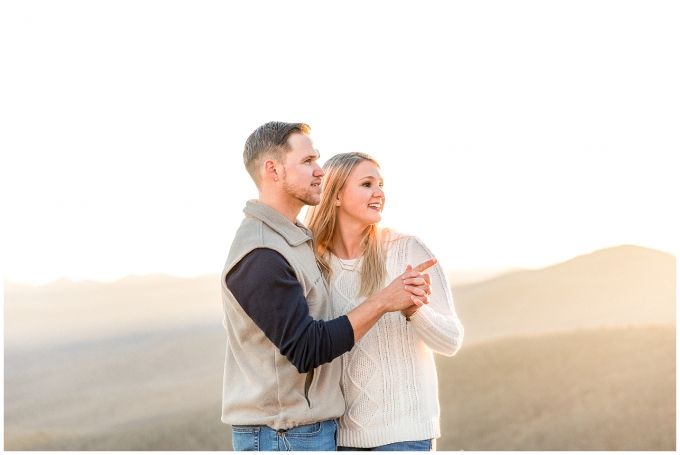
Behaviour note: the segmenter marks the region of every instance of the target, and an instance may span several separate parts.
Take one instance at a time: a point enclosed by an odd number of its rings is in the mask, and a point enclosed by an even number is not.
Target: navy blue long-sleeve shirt
[[[309,312],[309,308],[301,286],[291,266],[281,254],[268,248],[258,248],[249,253],[231,269],[226,278],[226,285],[246,313],[264,333],[266,336],[297,369],[301,373],[305,373],[351,350],[354,344],[354,333],[350,322],[346,315],[327,321],[313,319]]]

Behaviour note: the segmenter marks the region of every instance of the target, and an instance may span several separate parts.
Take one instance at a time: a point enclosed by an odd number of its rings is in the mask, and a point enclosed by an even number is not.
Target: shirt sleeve
[[[439,262],[425,272],[430,275],[432,292],[429,297],[430,303],[422,306],[410,319],[416,333],[425,343],[433,351],[452,357],[460,348],[464,334],[464,329],[455,312],[453,299],[448,279],[441,265]],[[413,267],[435,256],[417,237],[410,237],[407,243],[407,260]]]
[[[279,350],[297,369],[301,373],[305,373],[351,350],[354,344],[354,333],[350,322],[346,315],[327,321],[313,319],[309,312],[309,308],[302,287],[290,265],[280,253],[267,248],[258,248],[248,254],[231,269],[226,278],[226,285],[245,312]]]

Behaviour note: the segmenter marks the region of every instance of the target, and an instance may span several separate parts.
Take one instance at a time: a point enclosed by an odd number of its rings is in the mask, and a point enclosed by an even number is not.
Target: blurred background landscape
[[[101,1],[5,0],[0,7],[0,120],[2,241],[0,263],[4,287],[4,449],[11,450],[231,449],[228,426],[219,421],[225,343],[218,278],[246,201],[259,196],[242,163],[243,144],[254,129],[271,120],[308,123],[322,162],[337,153],[361,150],[381,163],[387,201],[382,225],[419,236],[449,272],[456,308],[466,329],[462,350],[453,358],[438,356],[443,450],[569,449],[668,450],[676,449],[676,291],[680,195],[677,160],[680,143],[680,1],[536,0],[320,2],[309,0],[231,2],[171,0]]]
[[[443,435],[438,441],[438,450],[676,450],[676,258],[670,254],[638,246],[626,245],[592,252],[543,269],[515,269],[504,271],[451,271],[450,276],[456,308],[466,330],[462,349],[452,358],[437,355]],[[5,359],[4,450],[231,450],[229,427],[220,421],[223,358],[226,338],[223,327],[218,275],[178,278],[165,275],[132,276],[113,282],[59,280],[39,287],[4,282]]]

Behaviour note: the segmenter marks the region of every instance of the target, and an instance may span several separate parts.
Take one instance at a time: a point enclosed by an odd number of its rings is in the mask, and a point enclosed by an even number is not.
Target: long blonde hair
[[[323,181],[320,205],[309,208],[305,218],[305,224],[313,233],[316,257],[325,278],[330,281],[331,273],[330,261],[333,250],[333,236],[336,226],[336,213],[337,207],[334,203],[355,166],[364,161],[369,161],[379,168],[378,162],[369,155],[359,152],[337,154],[327,160],[323,167],[325,174]],[[362,234],[360,245],[362,249],[362,256],[357,260],[362,260],[361,281],[359,296],[369,297],[382,289],[387,276],[386,263],[386,248],[384,240],[385,231],[374,224],[367,227]]]

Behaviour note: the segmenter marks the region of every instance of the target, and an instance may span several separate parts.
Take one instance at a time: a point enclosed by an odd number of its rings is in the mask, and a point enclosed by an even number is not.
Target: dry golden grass
[[[674,325],[579,331],[532,337],[515,337],[472,344],[453,358],[437,356],[442,414],[442,437],[438,441],[438,450],[675,450],[675,329]],[[147,346],[134,346],[116,356],[109,349],[98,350],[105,358],[69,359],[62,366],[49,369],[49,378],[36,373],[16,378],[24,387],[10,380],[7,385],[24,399],[9,398],[5,421],[5,450],[231,450],[229,427],[219,421],[223,334],[214,332],[159,339]],[[47,388],[44,394],[33,392],[29,403],[28,391]]]
[[[226,336],[220,323],[198,329],[159,332],[143,337],[129,338],[56,348],[45,347],[40,351],[29,349],[6,355],[5,395],[5,450],[231,450],[229,427],[220,421],[223,361]]]
[[[675,396],[675,325],[597,329],[531,337],[518,336],[477,343],[465,347],[453,358],[437,357],[442,413],[442,436],[438,441],[438,450],[675,450],[676,437]]]
[[[5,438],[5,450],[40,450],[53,451],[57,450],[138,451],[146,450],[225,451],[232,451],[230,427],[221,422],[212,407],[192,410],[179,415],[170,415],[160,416],[152,422],[146,422],[121,428],[103,429],[97,432],[74,431],[38,430],[29,431],[12,429]],[[219,410],[219,401],[215,404]]]

